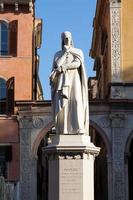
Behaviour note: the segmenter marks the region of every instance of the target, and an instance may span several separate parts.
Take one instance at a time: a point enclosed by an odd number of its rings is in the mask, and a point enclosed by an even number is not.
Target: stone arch
[[[101,149],[100,153],[98,157],[96,157],[94,165],[94,185],[95,200],[99,199],[109,199],[110,194],[111,182],[111,162],[111,142],[110,142],[107,134],[100,125],[96,122],[92,120],[90,120],[90,128],[94,129],[97,134],[98,132],[98,135],[97,135],[101,142]],[[92,137],[92,140],[96,146],[99,144],[95,144]],[[101,178],[102,176],[102,180]],[[99,186],[100,184],[100,188]]]
[[[5,18],[0,18],[0,22],[4,22],[8,24],[11,22],[7,19]]]
[[[97,123],[91,120],[90,121],[90,127],[94,128],[100,135],[104,141],[105,142],[108,154],[108,157],[112,156],[111,155],[111,145],[106,133],[105,132]]]
[[[41,141],[46,135],[48,131],[52,128],[54,124],[52,120],[51,122],[50,122],[47,124],[45,126],[40,132],[37,136],[33,143],[32,150],[32,156],[36,158],[37,158],[37,153],[39,145]]]
[[[4,79],[6,82],[8,79],[8,78],[2,75],[0,75],[0,78]]]
[[[40,132],[37,136],[33,144],[32,149],[32,156],[36,158],[37,156],[37,151],[40,143],[42,139],[43,138],[45,137],[47,133],[54,125],[53,121],[52,121],[47,124],[45,126]],[[108,156],[111,155],[111,146],[108,138],[105,132],[98,124],[91,120],[90,121],[90,127],[94,128],[100,135],[103,139],[105,143],[107,148]]]
[[[132,139],[133,139],[133,131],[131,131],[127,139],[125,146],[125,153],[129,153],[129,151]]]

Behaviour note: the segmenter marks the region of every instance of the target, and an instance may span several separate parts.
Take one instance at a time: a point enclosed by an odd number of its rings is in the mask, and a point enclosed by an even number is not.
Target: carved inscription
[[[64,159],[61,163],[60,174],[60,191],[61,199],[63,199],[64,200],[67,196],[67,199],[72,200],[73,200],[73,197],[77,199],[81,199],[82,195],[83,190],[82,192],[83,183],[82,178],[83,180],[83,171],[82,166],[80,160],[77,160],[76,162],[73,160],[69,160],[69,162],[65,160]]]

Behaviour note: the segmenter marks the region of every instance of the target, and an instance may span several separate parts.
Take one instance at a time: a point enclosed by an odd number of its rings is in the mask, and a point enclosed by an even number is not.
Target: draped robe
[[[64,58],[62,66],[60,66],[62,70],[57,72],[59,60],[63,58],[64,52],[64,50],[57,52],[55,55],[53,63],[53,67],[50,78],[51,82],[51,89],[52,101],[53,113],[55,122],[56,132],[59,134],[88,134],[89,121],[88,120],[89,113],[88,112],[88,96],[87,79],[85,71],[83,54],[81,50],[71,47],[70,51],[69,52],[66,57],[64,55]],[[63,70],[63,65],[64,67],[67,63],[67,69]]]

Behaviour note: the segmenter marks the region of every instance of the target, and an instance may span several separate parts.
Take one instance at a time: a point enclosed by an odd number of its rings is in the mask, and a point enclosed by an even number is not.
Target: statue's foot
[[[77,134],[84,134],[84,130],[80,129],[77,131]]]

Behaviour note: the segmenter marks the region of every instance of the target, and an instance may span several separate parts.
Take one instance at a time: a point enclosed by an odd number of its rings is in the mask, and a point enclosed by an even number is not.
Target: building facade
[[[42,19],[35,19],[34,8],[34,1],[27,0],[11,1],[3,0],[5,1],[0,1],[0,176],[2,181],[4,176],[7,187],[7,195],[11,198],[17,199],[21,198],[20,193],[21,189],[20,185],[21,179],[21,155],[22,153],[21,148],[21,144],[20,127],[18,115],[18,107],[17,102],[20,101],[23,105],[24,101],[31,102],[43,99],[42,89],[38,75],[39,61],[39,57],[37,53],[37,49],[40,48],[41,43]]]
[[[90,91],[90,115],[92,126],[90,129],[90,133],[94,144],[101,147],[101,151],[95,162],[95,200],[103,199],[116,200],[116,199],[123,200],[131,200],[133,197],[132,189],[133,185],[133,181],[132,174],[133,174],[132,167],[133,159],[132,161],[133,146],[132,148],[133,130],[132,122],[133,116],[133,74],[132,76],[133,64],[132,53],[133,49],[131,45],[131,42],[133,38],[133,25],[132,27],[133,15],[132,11],[133,5],[132,0],[97,0],[96,12],[93,24],[94,29],[93,34],[92,44],[90,52],[91,57],[94,58],[94,69],[96,72],[95,80],[97,80],[97,93],[94,85]],[[89,82],[89,86],[93,80],[94,83],[94,78],[92,77]]]

